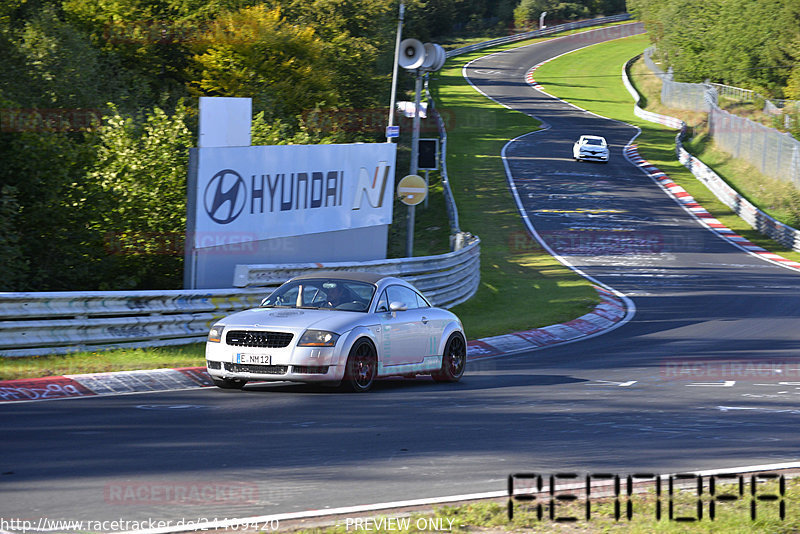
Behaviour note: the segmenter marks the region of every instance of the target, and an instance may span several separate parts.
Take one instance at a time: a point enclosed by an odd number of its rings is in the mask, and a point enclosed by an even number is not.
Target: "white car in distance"
[[[259,307],[235,313],[215,323],[210,330],[206,347],[207,370],[216,386],[225,389],[240,389],[250,381],[284,381],[340,384],[350,391],[361,392],[369,390],[377,377],[431,375],[436,382],[457,382],[465,372],[467,347],[463,327],[458,317],[449,311],[432,306],[422,294],[406,281],[391,276],[356,272],[312,272],[289,280],[264,299]]]
[[[577,161],[599,161],[607,163],[609,159],[609,149],[606,141],[604,137],[591,135],[583,135],[573,144],[573,158]]]

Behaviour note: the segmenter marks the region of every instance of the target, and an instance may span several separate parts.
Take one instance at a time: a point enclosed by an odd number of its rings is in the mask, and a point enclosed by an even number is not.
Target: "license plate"
[[[236,363],[247,364],[252,364],[271,365],[271,355],[255,354],[237,353],[236,359]]]

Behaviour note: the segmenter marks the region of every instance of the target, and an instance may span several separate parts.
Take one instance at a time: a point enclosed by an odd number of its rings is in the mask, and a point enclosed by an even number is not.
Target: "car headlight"
[[[332,332],[319,330],[307,330],[301,337],[298,343],[298,346],[312,347],[334,347],[340,336],[337,334]]]
[[[209,331],[207,341],[212,342],[219,343],[221,340],[222,332],[225,326],[219,325],[213,325]]]

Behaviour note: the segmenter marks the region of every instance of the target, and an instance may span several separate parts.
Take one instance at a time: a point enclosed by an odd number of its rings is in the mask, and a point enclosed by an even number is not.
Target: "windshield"
[[[602,140],[598,139],[589,138],[585,140],[585,144],[587,144],[601,146],[604,144]]]
[[[269,307],[327,309],[364,312],[368,310],[371,301],[376,289],[374,285],[356,280],[327,279],[305,279],[288,282],[280,287],[262,302],[261,307]]]

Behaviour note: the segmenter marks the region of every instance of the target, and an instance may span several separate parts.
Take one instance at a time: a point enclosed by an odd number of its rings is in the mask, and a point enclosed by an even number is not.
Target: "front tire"
[[[460,333],[453,333],[448,340],[442,356],[442,365],[441,370],[432,374],[432,378],[437,382],[456,382],[460,380],[464,373],[466,365],[466,343]]]
[[[342,384],[342,389],[353,392],[362,393],[371,389],[377,374],[377,356],[376,351],[372,344],[367,339],[361,339],[351,348],[346,364],[345,373]]]
[[[219,378],[212,377],[212,380],[215,386],[222,389],[236,389],[240,390],[247,384],[246,380]]]

